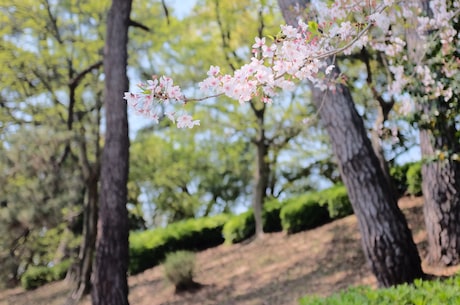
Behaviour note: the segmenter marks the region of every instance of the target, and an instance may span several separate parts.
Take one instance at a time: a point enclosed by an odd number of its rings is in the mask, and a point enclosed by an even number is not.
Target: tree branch
[[[69,81],[68,86],[74,88],[78,86],[78,85],[85,75],[92,71],[92,70],[97,69],[102,66],[103,62],[104,61],[100,60],[95,63],[82,71],[75,76],[74,78]]]
[[[150,28],[149,28],[146,26],[138,22],[131,19],[129,21],[129,26],[137,27],[148,32],[150,32]],[[169,20],[168,23],[169,25]]]

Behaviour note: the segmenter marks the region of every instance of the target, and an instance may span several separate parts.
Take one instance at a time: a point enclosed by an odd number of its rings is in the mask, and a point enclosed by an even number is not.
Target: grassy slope
[[[197,271],[196,280],[205,286],[199,292],[174,295],[174,289],[163,280],[161,267],[152,268],[143,273],[129,278],[130,292],[130,304],[135,305],[209,305],[213,304],[226,305],[234,304],[243,305],[295,305],[300,297],[306,294],[327,295],[350,286],[363,285],[375,286],[375,280],[367,267],[361,248],[356,220],[355,216],[351,216],[312,230],[288,236],[283,233],[266,234],[264,239],[245,244],[229,246],[221,246],[201,252],[197,256]],[[30,292],[25,292],[20,288],[0,292],[0,305],[63,305],[68,288],[66,281],[51,284]],[[426,238],[423,229],[422,202],[421,198],[404,198],[399,202],[406,214],[422,256],[425,254]],[[458,268],[436,269],[424,266],[426,272],[441,275],[453,273]],[[81,303],[90,305],[89,297]]]

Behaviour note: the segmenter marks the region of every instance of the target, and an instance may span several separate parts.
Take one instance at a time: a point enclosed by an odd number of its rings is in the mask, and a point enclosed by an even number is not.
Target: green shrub
[[[263,228],[266,233],[282,231],[281,219],[280,218],[280,213],[282,205],[278,199],[274,198],[265,202],[264,204],[262,218],[263,216]]]
[[[417,162],[410,165],[407,171],[407,176],[406,176],[408,188],[407,186],[407,193],[411,195],[417,196],[422,194],[422,176],[421,172],[422,164],[421,162]]]
[[[395,165],[390,168],[390,175],[392,179],[393,183],[395,187],[398,192],[398,195],[401,196],[405,194],[407,190],[408,187],[407,182],[407,172],[409,168],[413,163],[406,163],[402,165]]]
[[[130,235],[130,255],[129,270],[130,274],[136,274],[159,264],[165,259],[166,253],[173,252],[180,250],[202,250],[207,248],[216,246],[224,242],[222,231],[223,226],[228,219],[228,215],[221,214],[213,217],[208,217],[197,219],[192,219],[172,224],[164,228],[160,228],[139,232],[132,232]]]
[[[72,260],[68,259],[69,260],[65,260],[60,263],[55,265],[56,266],[51,267],[51,270],[53,277],[54,280],[60,280],[65,278],[67,274],[67,270],[68,271],[72,264]]]
[[[22,274],[21,279],[21,284],[24,289],[29,290],[34,289],[50,282],[60,280],[64,278],[71,264],[71,260],[66,260],[52,267],[40,266],[29,266],[26,271]]]
[[[166,279],[174,285],[177,291],[181,291],[189,289],[195,287],[197,283],[193,280],[195,269],[195,254],[190,251],[177,251],[172,253],[167,254],[164,264],[164,271]]]
[[[255,222],[253,210],[252,208],[242,214],[236,215],[231,217],[224,226],[222,233],[223,233],[226,243],[229,244],[237,243],[247,239],[255,234]],[[264,233],[277,232],[282,230],[281,220],[280,217],[281,203],[275,198],[273,198],[264,203],[262,214],[263,227]]]
[[[320,205],[327,207],[330,219],[336,219],[344,217],[353,214],[352,206],[348,197],[347,191],[345,186],[339,184],[329,188],[321,191],[315,194],[316,197]]]
[[[460,294],[458,290],[460,283],[460,276],[454,278],[450,278],[444,281],[424,281],[418,280],[412,285],[405,284],[390,288],[376,290],[368,287],[359,287],[350,289],[330,296],[325,298],[310,296],[303,297],[299,301],[299,305],[354,305],[358,304],[363,305],[432,305],[455,305],[460,304]]]
[[[283,229],[285,231],[289,234],[316,227],[330,221],[328,210],[326,207],[319,204],[315,194],[306,194],[301,196],[287,200],[281,209],[280,216]]]
[[[21,275],[21,284],[23,288],[27,290],[31,290],[41,286],[52,281],[53,281],[53,277],[52,273],[51,268],[43,266],[31,266]]]
[[[237,243],[242,241],[246,239],[255,234],[255,223],[254,214],[252,209],[248,210],[248,211],[238,215],[232,216],[223,227],[222,233],[227,244]]]

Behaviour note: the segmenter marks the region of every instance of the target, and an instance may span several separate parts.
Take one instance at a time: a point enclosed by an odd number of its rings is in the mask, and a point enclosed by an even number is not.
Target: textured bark
[[[384,176],[390,186],[393,190],[394,188],[392,179],[390,175],[390,171],[387,160],[385,158],[384,152],[383,150],[381,136],[380,136],[382,129],[383,124],[385,120],[382,113],[382,110],[380,109],[373,128],[370,133],[371,144],[381,167]],[[398,195],[395,189],[393,192],[399,199],[399,193]]]
[[[425,201],[424,212],[428,243],[428,263],[434,265],[453,265],[460,264],[460,162],[447,158],[443,159],[436,156],[436,150],[452,153],[460,153],[460,144],[455,123],[445,116],[449,107],[442,99],[431,101],[420,106],[420,111],[428,118],[435,118],[429,125],[420,124],[420,143],[422,158],[427,161],[422,168],[422,189]],[[413,50],[412,58],[419,59],[426,51],[421,45],[420,38],[414,29],[407,33],[408,49]],[[432,16],[428,0],[419,0],[420,7],[427,15]],[[439,116],[433,116],[433,110],[439,111]]]
[[[265,104],[262,109],[253,109],[257,119],[257,124],[259,129],[257,137],[253,141],[256,147],[256,165],[254,177],[253,195],[252,202],[254,212],[255,224],[255,231],[256,237],[263,235],[263,219],[262,217],[263,205],[266,195],[267,188],[269,183],[270,167],[268,163],[268,151],[269,147],[264,128],[265,122],[264,123]]]
[[[97,242],[93,279],[92,300],[93,305],[129,305],[128,297],[127,273],[129,256],[128,247],[129,224],[126,205],[127,199],[127,189],[129,146],[127,112],[126,103],[123,99],[123,93],[128,90],[128,80],[126,72],[129,18],[132,0],[113,0],[108,15],[107,33],[104,54],[104,61],[105,83],[104,100],[106,116],[105,143],[102,158],[100,199]]]
[[[87,199],[85,203],[83,219],[83,239],[79,254],[79,267],[76,282],[76,288],[70,297],[74,300],[79,301],[82,297],[82,296],[90,292],[91,284],[91,277],[94,253],[97,234],[97,214],[98,192],[98,175],[88,182],[87,187],[88,190]]]
[[[423,277],[420,258],[416,247],[404,216],[397,205],[396,197],[387,181],[367,135],[362,119],[357,112],[348,88],[338,84],[334,92],[324,92],[312,87],[313,100],[331,139],[331,143],[337,159],[342,179],[347,188],[349,197],[358,220],[362,238],[363,249],[372,270],[377,279],[380,286],[390,286],[406,282],[412,282],[416,279]],[[304,10],[308,1],[278,0],[287,24],[295,25],[298,12]],[[298,10],[293,9],[296,5],[300,6]]]
[[[422,189],[425,200],[424,212],[428,241],[428,263],[435,265],[454,265],[460,263],[460,162],[447,158],[443,160],[427,161],[422,168]],[[460,147],[458,140],[455,135],[456,131],[455,126],[451,125],[446,121],[437,125],[444,130],[437,130],[435,135],[430,130],[424,129],[420,129],[420,144],[423,159],[428,160],[436,158],[435,150],[449,150],[459,153]],[[430,107],[427,104],[425,108]]]

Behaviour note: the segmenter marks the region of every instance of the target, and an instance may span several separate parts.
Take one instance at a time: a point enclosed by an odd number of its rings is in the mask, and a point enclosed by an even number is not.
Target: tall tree
[[[95,266],[92,294],[93,305],[128,305],[128,292],[127,275],[129,255],[128,244],[129,226],[127,208],[127,189],[129,148],[128,125],[126,103],[123,99],[124,94],[128,89],[127,66],[127,59],[128,29],[130,24],[131,0],[114,0],[108,13],[106,38],[104,55],[105,88],[104,92],[105,116],[105,140],[102,158],[100,200]]]
[[[429,264],[450,266],[460,263],[460,162],[451,156],[460,152],[460,147],[457,129],[454,122],[445,116],[449,112],[444,101],[437,100],[429,105],[424,105],[422,112],[433,118],[433,107],[440,113],[436,118],[435,128],[430,128],[426,125],[421,125],[420,134],[420,145],[423,159],[427,161],[422,165],[422,190],[425,201],[424,212],[428,244],[428,260]],[[449,150],[450,154],[445,152],[446,157],[440,156],[438,152]]]
[[[361,233],[364,252],[373,272],[377,279],[380,286],[389,286],[412,281],[422,277],[421,260],[404,216],[397,206],[396,197],[387,181],[367,135],[363,122],[356,109],[348,88],[342,85],[337,85],[334,91],[324,92],[312,86],[313,101],[329,134],[334,152],[337,158],[342,179],[347,188],[349,197],[358,220]],[[309,1],[305,0],[278,0],[281,9],[286,22],[296,27],[298,14],[306,9]],[[334,73],[339,73],[338,68]]]
[[[79,184],[85,187],[74,187],[80,191],[77,202],[68,201],[62,207],[62,216],[54,217],[53,224],[67,222],[70,227],[79,214],[87,211],[81,203],[90,201],[96,203],[97,199],[91,189],[97,188],[97,179],[87,179],[86,173],[95,171],[98,175],[97,165],[99,158],[100,94],[101,88],[97,80],[100,76],[99,68],[102,64],[98,50],[102,49],[102,36],[100,24],[102,18],[102,12],[106,12],[104,0],[94,5],[82,1],[77,6],[69,2],[57,3],[52,1],[12,3],[7,0],[0,3],[0,12],[5,14],[0,27],[2,35],[5,39],[0,55],[0,60],[5,69],[0,78],[3,86],[0,93],[2,97],[1,109],[3,121],[2,135],[13,134],[27,126],[31,128],[46,128],[53,137],[59,138],[65,133],[66,139],[46,162],[55,167],[55,174],[59,175],[67,167],[74,167],[74,177],[80,179]],[[26,204],[33,205],[47,209],[47,202],[37,204],[32,200],[26,200]],[[50,225],[34,228],[29,226],[28,230],[50,230]],[[56,184],[64,184],[66,180],[57,178]],[[65,248],[65,242],[67,238],[63,235],[61,249]],[[42,186],[41,193],[45,194],[48,190]],[[27,255],[21,255],[21,260],[26,260]],[[86,199],[81,198],[83,193],[87,194]],[[92,258],[92,254],[84,256]],[[50,262],[40,262],[45,265]]]
[[[418,99],[420,115],[419,125],[420,131],[420,144],[423,162],[422,170],[422,190],[425,201],[424,212],[428,244],[428,263],[438,265],[454,265],[460,263],[460,164],[458,157],[460,150],[460,139],[458,123],[458,116],[460,108],[457,92],[448,100],[442,95],[437,98],[427,98],[430,94],[413,93],[420,95]],[[457,91],[458,72],[448,77],[442,73],[445,63],[459,58],[458,49],[451,54],[447,53],[439,40],[433,39],[431,43],[425,43],[414,31],[409,31],[409,49],[419,49],[418,52],[413,52],[414,60],[424,60],[436,74],[436,80],[442,82],[445,87]],[[428,0],[420,0],[420,4],[426,16],[433,18],[433,12]],[[459,21],[452,18],[451,22],[457,33],[460,29]],[[458,45],[459,39],[456,35],[451,45]],[[420,82],[417,88],[424,87]],[[425,46],[424,50],[419,46]]]

